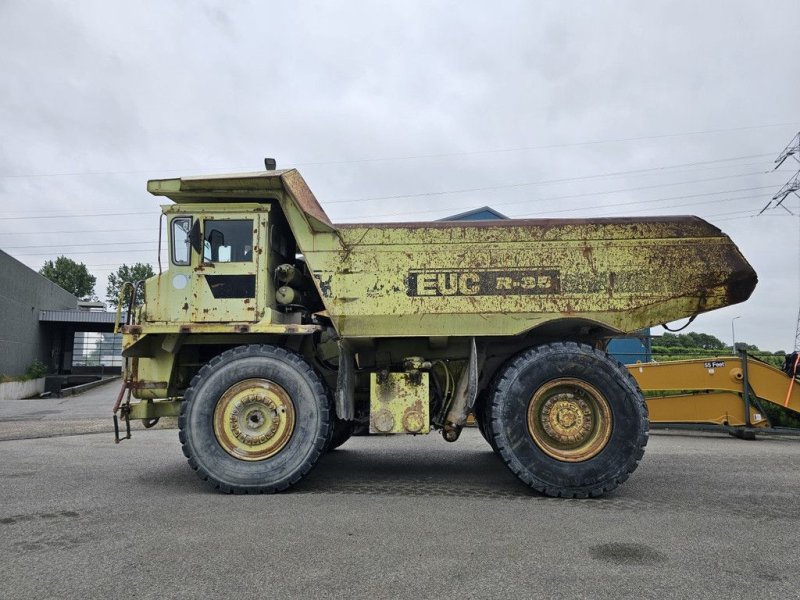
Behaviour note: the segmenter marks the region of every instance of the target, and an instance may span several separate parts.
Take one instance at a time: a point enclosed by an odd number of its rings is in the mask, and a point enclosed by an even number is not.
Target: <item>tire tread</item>
[[[491,424],[489,430],[494,440],[493,446],[511,471],[524,483],[538,492],[548,496],[566,498],[576,498],[599,497],[611,491],[627,480],[630,475],[639,465],[649,438],[649,424],[647,407],[637,382],[624,365],[604,352],[585,344],[574,342],[555,342],[528,349],[515,356],[498,371],[490,387],[490,394],[488,400],[488,419]],[[636,442],[636,450],[613,476],[610,480],[599,485],[591,484],[584,486],[563,488],[551,486],[538,479],[528,470],[519,467],[506,443],[498,433],[501,423],[497,416],[503,396],[510,392],[510,387],[521,373],[523,367],[534,358],[544,359],[549,355],[563,354],[567,352],[592,355],[611,364],[624,382],[640,400],[639,420],[639,436]]]
[[[287,480],[280,484],[270,485],[258,485],[242,487],[221,482],[198,463],[192,455],[187,441],[186,430],[189,408],[200,385],[205,379],[215,372],[219,365],[233,357],[256,356],[275,357],[294,366],[299,371],[305,374],[317,397],[327,399],[328,395],[325,387],[316,372],[300,355],[280,347],[268,345],[243,345],[226,350],[213,358],[195,374],[185,392],[178,421],[180,443],[189,465],[203,481],[207,482],[221,492],[231,494],[254,494],[275,493],[285,490],[300,481],[315,465],[324,452],[330,436],[331,424],[331,411],[328,401],[321,403],[320,408],[322,420],[326,423],[324,435],[318,436],[314,443],[313,451],[304,465]]]

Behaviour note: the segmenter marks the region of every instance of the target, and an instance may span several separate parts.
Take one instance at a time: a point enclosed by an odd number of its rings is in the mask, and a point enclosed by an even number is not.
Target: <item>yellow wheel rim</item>
[[[605,397],[595,388],[586,382],[576,379],[564,378],[549,382],[536,391],[528,404],[527,423],[529,432],[533,440],[542,451],[558,460],[568,462],[579,462],[588,460],[600,453],[609,440],[612,430],[612,417],[610,407]]]
[[[226,390],[217,402],[213,420],[215,437],[225,451],[236,458],[248,461],[257,461],[269,458],[280,452],[290,439],[295,426],[295,408],[290,396],[280,385],[266,379],[254,378],[241,381]]]

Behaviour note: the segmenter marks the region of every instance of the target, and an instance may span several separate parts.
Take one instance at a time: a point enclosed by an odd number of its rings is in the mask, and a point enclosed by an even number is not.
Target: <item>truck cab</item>
[[[189,204],[166,206],[163,211],[167,221],[169,253],[169,270],[146,283],[145,296],[148,300],[144,320],[151,323],[162,322],[217,323],[230,322],[252,323],[261,320],[270,309],[268,298],[274,296],[270,277],[259,277],[264,262],[276,258],[266,255],[265,250],[270,248],[269,231],[269,206]]]

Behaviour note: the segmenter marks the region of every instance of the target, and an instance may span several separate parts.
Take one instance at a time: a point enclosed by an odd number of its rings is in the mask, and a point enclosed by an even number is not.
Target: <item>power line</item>
[[[747,217],[753,216],[753,209],[744,209],[746,210],[732,211],[721,213],[715,213],[703,216],[702,218],[707,219],[715,218],[722,216],[739,215],[743,215]]]
[[[564,178],[525,183],[511,184],[513,186],[524,186],[541,185],[579,181],[600,178],[608,178],[634,174],[656,173],[662,171],[679,169],[686,167],[698,166],[731,162],[753,158],[758,158],[772,155],[769,153],[763,153],[703,161],[696,161],[685,163],[611,172]],[[363,201],[360,199],[353,200],[337,200],[325,201],[325,205]],[[377,200],[400,198],[409,196],[389,196],[373,198]],[[12,214],[9,218],[23,217],[27,214],[35,214],[39,213]],[[452,192],[427,192],[431,194],[448,193]],[[751,165],[731,165],[737,167]],[[478,189],[496,189],[491,187]],[[150,214],[148,211],[140,214]]]
[[[54,231],[41,229],[34,231],[27,231],[23,232],[13,231],[0,232],[0,235],[6,236],[15,235],[39,235],[78,234],[87,233],[100,234],[123,233],[153,231],[153,227],[144,228],[102,229],[80,229],[60,230]],[[714,169],[747,166],[754,166],[760,163],[750,163],[748,164],[712,167],[710,169]],[[672,168],[668,166],[662,167],[655,167],[651,169],[644,169],[644,171],[659,170]],[[634,170],[632,171],[622,171],[618,174],[636,173],[643,170]],[[728,159],[721,159],[721,161],[731,161],[746,157],[737,157]],[[688,164],[703,164],[716,161],[703,161],[703,163],[685,163]],[[587,178],[599,177],[603,175],[591,175],[584,177]],[[17,216],[21,217],[26,216],[21,214],[13,215],[11,216]],[[25,213],[34,215],[35,217],[37,213]],[[583,179],[579,177],[573,180]],[[152,214],[150,212],[141,214]]]
[[[763,157],[771,155],[770,153],[755,154],[702,161],[695,161],[670,165],[665,165],[635,169],[610,172],[558,179],[548,180],[537,182],[543,184],[567,182],[598,178],[613,177],[631,174],[642,174],[667,170],[680,170],[684,167],[689,167],[716,164]],[[350,202],[350,200],[332,200],[325,204],[335,203]],[[734,167],[747,166],[761,163],[751,163],[747,165],[730,165]],[[714,167],[717,168],[730,168],[726,166]]]
[[[633,191],[639,191],[643,189],[651,189],[685,184],[691,182],[682,182],[673,184],[661,184],[654,186],[648,186],[613,190],[602,192],[584,193],[565,195],[555,197],[541,198],[529,200],[493,203],[493,206],[509,206],[521,204],[529,205],[560,200]],[[773,186],[760,186],[758,187],[742,188],[713,192],[706,192],[697,194],[676,196],[626,203],[622,203],[625,205],[653,203],[679,199],[684,199],[726,194],[767,189]],[[414,211],[409,211],[364,215],[358,217],[362,219],[438,213],[461,207],[442,207],[438,208]],[[40,245],[33,245],[29,246],[10,246],[5,248],[10,249],[53,247],[57,249],[63,245],[44,246]],[[143,241],[135,242],[120,242],[125,244],[150,243]],[[121,243],[93,244],[102,245],[117,246]],[[749,176],[753,174],[736,175],[735,177]],[[76,244],[76,246],[83,245],[93,245],[91,244]],[[151,229],[143,229],[139,231],[148,231]],[[118,230],[123,232],[128,230]],[[720,178],[711,178],[715,180]]]
[[[88,268],[96,268],[102,271],[112,271],[119,267],[125,263],[119,262],[121,263],[83,263]],[[145,264],[152,264],[149,260]],[[39,262],[37,261],[29,261],[27,262]],[[155,263],[155,261],[152,262]]]
[[[87,213],[51,215],[26,216],[6,217],[0,217],[0,220],[23,220],[46,219],[52,219],[56,218],[60,219],[71,218],[93,218],[113,216],[120,216],[143,215],[147,214],[151,215],[158,214],[153,211],[147,211],[145,212],[128,212],[106,213]]]
[[[723,219],[719,219],[718,222],[737,220],[746,218],[751,219],[759,218],[759,219],[772,217],[776,217],[785,218],[787,215],[771,215],[767,214],[761,215],[754,211],[752,211],[750,215],[748,215],[741,217],[732,217]]]
[[[0,232],[0,235],[6,236],[9,235],[45,235],[70,234],[95,233],[96,234],[141,232],[146,231],[152,231],[154,227],[150,227],[146,228],[139,228],[131,229],[127,228],[123,229],[101,229],[80,230],[76,229],[55,231],[45,230],[41,230],[29,232]]]
[[[42,245],[7,246],[3,248],[4,250],[13,249],[47,248],[54,248],[54,249],[70,247],[80,247],[103,246],[107,246],[112,247],[124,245],[147,244],[153,246],[157,246],[157,240],[139,240],[141,241],[123,242],[108,242],[92,243],[70,244]],[[166,246],[166,240],[162,239],[162,246]]]
[[[156,252],[158,248],[152,249],[143,248],[141,249],[109,250],[74,251],[70,252],[73,255],[81,256],[89,254],[104,254],[127,253],[133,253]],[[15,256],[47,256],[53,253],[53,251],[47,252],[21,253],[14,253]]]
[[[560,183],[577,179],[548,180],[498,185],[420,193],[370,197],[347,200],[336,200],[324,203],[327,205],[332,204],[350,203],[374,201],[430,197],[465,193],[469,193],[526,187],[554,183]],[[772,172],[757,171],[755,172],[676,182],[651,185],[625,189],[620,191],[634,191],[715,181],[740,177],[765,175]],[[596,192],[581,194],[586,196],[613,192]]]
[[[785,204],[786,199],[790,196],[795,196],[800,198],[800,166],[798,166],[797,170],[794,174],[769,201],[760,211],[759,216],[768,210],[774,210],[781,209],[790,215],[797,216]],[[774,161],[776,171],[788,158],[793,158],[796,163],[800,164],[800,132],[798,132]],[[800,307],[799,306],[795,332],[794,349],[796,351],[800,350]],[[800,292],[800,272],[798,275],[798,287]],[[798,295],[798,304],[800,305],[800,293]],[[800,266],[800,260],[797,265]]]
[[[701,202],[694,201],[687,203],[658,207],[663,210],[668,209],[687,207],[709,204],[717,204],[751,199],[755,196],[747,196],[745,197],[718,199]],[[655,201],[632,201],[628,202],[609,204],[595,208],[602,209],[611,207],[632,206],[653,202]],[[586,207],[576,207],[578,208],[561,209],[553,211],[546,211],[546,214],[560,214],[574,212],[587,211]],[[600,215],[592,214],[588,216],[592,217],[615,216],[620,214],[617,210],[612,213]],[[652,208],[643,208],[639,209],[631,209],[631,212],[638,212],[652,210]],[[518,215],[516,218],[527,215]]]
[[[315,166],[360,163],[371,162],[421,159],[502,153],[563,148],[583,146],[648,140],[711,134],[718,133],[778,127],[795,126],[797,122],[762,125],[677,133],[599,140],[542,145],[477,151],[442,153],[376,158],[357,159],[342,161],[331,161],[298,163],[298,166]]]
[[[34,235],[40,236],[45,235],[50,236],[62,234],[76,235],[90,233],[88,234],[103,235],[117,233],[151,232],[155,229],[152,227],[145,228],[102,229],[76,229],[52,231],[48,230],[24,231],[25,232],[12,231],[0,232],[3,237],[11,236]],[[405,211],[402,213],[391,213],[387,215],[377,215],[384,216],[432,213],[447,210],[443,208],[424,211]],[[747,166],[754,166],[759,163],[753,163],[744,165],[732,165],[721,167],[709,167],[713,169]],[[10,249],[34,247],[45,247],[43,246],[6,246],[5,249]],[[719,159],[723,161],[731,161],[743,157],[737,157],[728,159]],[[55,244],[49,247],[58,248],[64,244]],[[666,169],[671,167],[657,167],[653,169]],[[706,162],[716,162],[714,161],[703,161]],[[640,201],[646,203],[650,201]],[[150,243],[142,241],[141,243]]]
[[[32,249],[49,250],[48,253],[68,247],[116,247],[122,245],[134,245],[143,244],[147,247],[126,249],[130,251],[148,251],[157,246],[157,240],[141,240],[130,242],[109,242],[74,244],[6,246],[3,250]],[[596,208],[601,209],[625,206],[635,206],[645,204],[663,203],[671,200],[692,198],[726,194],[733,191],[722,191],[647,200],[629,201],[619,203],[605,204]],[[658,207],[662,210],[690,206],[695,206],[707,204],[718,204],[758,198],[758,196],[746,196],[711,200],[700,202],[694,202]],[[546,215],[586,211],[586,207],[576,207],[574,208],[544,211]],[[647,210],[654,210],[651,208],[632,209],[632,212],[639,212]],[[772,186],[763,186],[759,188],[744,188],[744,190],[753,189],[766,189]],[[590,215],[593,216],[612,216],[620,213],[615,212],[608,215]],[[162,249],[166,248],[166,240],[162,238]],[[527,216],[528,215],[515,215],[515,218]]]
[[[791,126],[796,126],[797,122],[767,124],[662,134],[560,143],[495,149],[380,157],[373,157],[334,161],[297,162],[294,166],[319,166],[398,161],[489,154],[509,153],[607,144],[693,136]],[[84,171],[17,174],[0,174],[1,179],[82,176],[124,175],[160,172],[171,172],[186,171],[192,169],[158,168],[159,169]],[[217,172],[229,170],[230,168],[212,169]],[[249,167],[239,167],[245,170]],[[203,171],[212,171],[207,168]]]
[[[346,202],[358,202],[434,196],[483,191],[487,191],[525,187],[550,183],[558,183],[572,180],[587,179],[597,177],[596,175],[579,178],[571,178],[563,180],[549,180],[473,188],[415,194],[400,195],[366,198],[343,201],[332,201],[324,204],[334,204]],[[149,215],[159,214],[154,209],[150,211],[96,213],[79,213],[21,216],[10,216],[0,217],[0,221],[19,220],[57,219],[76,218],[94,218],[116,216]],[[761,171],[748,173],[728,175],[716,177],[635,187],[607,192],[586,193],[581,195],[589,195],[611,193],[618,191],[634,191],[714,181],[741,177],[765,175]]]
[[[591,196],[631,191],[635,191],[635,189],[626,189],[622,190],[613,190],[606,192],[588,193],[581,193],[559,196],[531,199],[519,201],[499,202],[493,202],[491,207],[503,206],[540,204],[540,203]],[[705,192],[701,193],[660,198],[649,200],[642,200],[641,203],[658,202],[663,201],[701,197],[759,190],[768,189],[773,186],[756,186],[758,187],[739,188],[713,192]],[[439,207],[441,208],[412,211],[405,211],[388,213],[364,215],[358,217],[362,219],[440,213],[444,211],[462,209],[461,207]],[[525,215],[516,215],[519,217]]]
[[[708,192],[662,198],[650,200],[633,201],[615,204],[607,204],[603,207],[612,206],[635,205],[642,204],[648,204],[665,202],[673,200],[678,200],[698,198],[710,196],[723,195],[733,193],[748,191],[755,191],[768,188],[770,186],[758,186],[760,187],[743,188],[713,192]],[[732,198],[725,200],[725,199],[710,201],[713,202],[722,202],[739,200],[743,198]],[[692,202],[681,206],[691,206],[705,203],[701,202]],[[565,209],[570,213],[578,210],[587,210],[578,208],[579,209]],[[518,216],[529,216],[535,213],[528,213]],[[673,208],[669,206],[664,208]],[[558,212],[565,212],[563,211],[555,211]]]
[[[644,186],[599,192],[575,194],[521,201],[495,203],[494,206],[508,206],[518,204],[524,204],[529,205],[535,203],[549,202],[580,197],[634,191],[685,184],[690,182],[681,182],[669,184],[660,184],[653,186]],[[744,188],[669,197],[650,200],[640,200],[614,204],[604,206],[629,206],[662,202],[679,199],[684,199],[766,189],[772,186],[760,186],[758,187]],[[447,210],[447,207],[419,211],[406,211],[363,216],[360,218],[374,218],[415,214],[435,213]],[[111,246],[145,244],[152,244],[150,241],[141,240],[142,241],[73,244],[69,246]],[[49,245],[23,245],[5,247],[9,249],[46,248],[58,249],[65,247],[63,244]],[[586,209],[580,208],[547,212],[573,212]],[[759,173],[732,176],[737,177],[761,174]],[[722,178],[709,178],[716,181]]]
[[[756,166],[762,163],[749,163],[734,165],[721,165],[704,169],[683,169],[679,167],[706,165],[767,156],[771,154],[765,153],[761,154],[750,155],[705,161],[701,161],[621,171],[545,181],[541,184],[581,181],[596,178],[612,178],[626,175],[645,174],[656,174],[661,171],[670,170],[674,173],[685,172],[691,172],[699,170],[710,170]],[[46,231],[47,234],[78,233],[94,233],[142,231],[151,231],[152,227],[135,229],[97,230],[99,229],[77,230]],[[42,235],[42,230],[27,232],[0,232],[4,235]],[[38,217],[39,211],[30,213],[11,213],[8,217],[21,218],[29,215]],[[323,202],[326,205],[344,201]],[[149,212],[142,212],[142,214],[154,214]],[[93,213],[81,213],[90,215]],[[73,215],[77,213],[69,213]]]

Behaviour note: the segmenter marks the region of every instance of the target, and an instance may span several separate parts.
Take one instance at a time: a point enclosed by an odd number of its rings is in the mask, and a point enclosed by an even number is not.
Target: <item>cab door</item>
[[[194,270],[192,290],[195,296],[192,303],[192,320],[196,322],[252,322],[260,320],[264,294],[258,292],[265,282],[259,280],[260,263],[265,245],[263,239],[266,229],[266,217],[260,214],[228,213],[221,215],[202,217],[202,238],[201,263]]]

